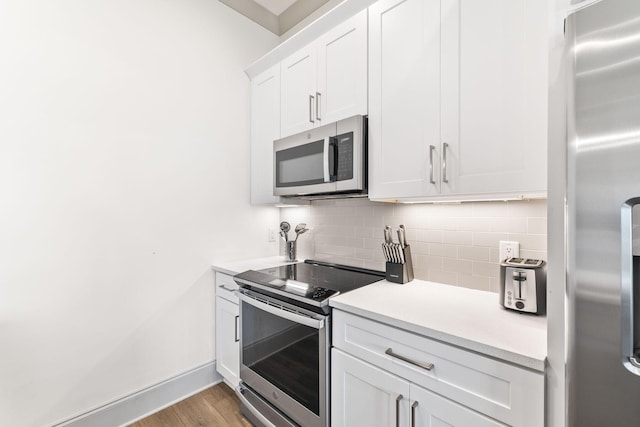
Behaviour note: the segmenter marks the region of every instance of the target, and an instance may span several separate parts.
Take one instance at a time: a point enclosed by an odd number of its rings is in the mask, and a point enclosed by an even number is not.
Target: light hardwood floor
[[[224,382],[216,385],[128,426],[131,427],[193,427],[197,426],[210,427],[216,426],[233,427],[251,427],[250,423],[240,414],[238,399],[233,391]]]

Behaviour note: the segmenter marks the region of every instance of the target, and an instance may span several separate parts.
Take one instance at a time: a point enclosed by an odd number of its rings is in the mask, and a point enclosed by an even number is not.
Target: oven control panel
[[[311,290],[313,290],[312,294],[310,295],[311,299],[315,300],[316,301],[321,301],[327,298],[335,295],[339,292],[327,288],[319,287],[315,287]]]

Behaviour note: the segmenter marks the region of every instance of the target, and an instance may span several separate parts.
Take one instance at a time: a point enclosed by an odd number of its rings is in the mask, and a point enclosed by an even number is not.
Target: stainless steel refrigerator
[[[572,66],[568,116],[567,235],[567,380],[566,384],[568,425],[572,427],[640,427],[640,242],[640,0],[602,0],[575,12],[566,20],[566,36],[569,43]]]

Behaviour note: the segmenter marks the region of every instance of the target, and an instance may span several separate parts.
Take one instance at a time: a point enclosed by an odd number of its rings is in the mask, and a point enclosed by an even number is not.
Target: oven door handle
[[[274,315],[294,322],[300,324],[314,328],[319,330],[325,328],[325,323],[324,319],[315,319],[302,315],[283,310],[277,307],[265,304],[258,301],[239,292],[235,293],[240,300],[259,309]]]

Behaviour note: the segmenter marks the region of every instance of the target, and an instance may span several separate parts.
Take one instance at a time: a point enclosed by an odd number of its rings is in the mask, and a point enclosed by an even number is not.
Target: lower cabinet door
[[[331,427],[351,427],[356,426],[379,427],[396,427],[409,425],[409,403],[410,383],[398,377],[344,353],[333,347],[332,352],[331,385]]]
[[[239,306],[219,296],[216,299],[216,369],[231,386],[237,387],[239,379]]]
[[[441,427],[445,426],[456,427],[505,427],[506,425],[498,422],[482,415],[456,403],[431,392],[421,387],[412,384],[410,385],[411,407],[411,427]]]

